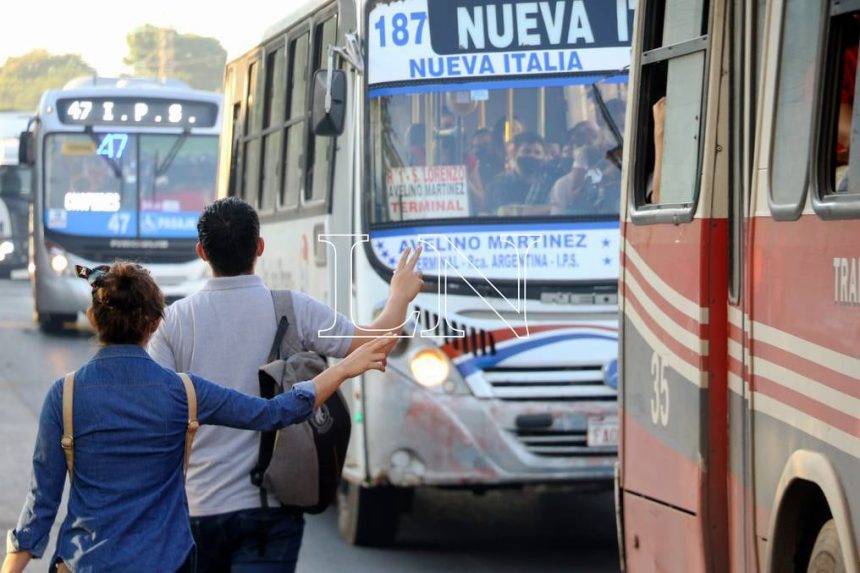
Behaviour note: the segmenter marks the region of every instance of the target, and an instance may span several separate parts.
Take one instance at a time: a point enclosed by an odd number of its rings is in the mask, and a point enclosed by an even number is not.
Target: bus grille
[[[593,365],[554,367],[492,367],[484,370],[483,377],[490,387],[494,398],[505,400],[534,401],[616,401],[617,392],[603,383],[602,365]]]
[[[513,433],[520,443],[531,453],[538,456],[559,458],[564,457],[600,456],[616,455],[617,447],[587,447],[587,441],[586,430],[560,431],[548,429],[546,430],[514,430]]]

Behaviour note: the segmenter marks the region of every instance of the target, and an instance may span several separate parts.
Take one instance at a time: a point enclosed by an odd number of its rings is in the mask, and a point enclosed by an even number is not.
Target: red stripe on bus
[[[856,437],[860,437],[860,419],[840,411],[797,392],[759,375],[753,375],[755,392],[763,394],[776,400],[787,406],[791,407]]]
[[[636,311],[656,338],[662,341],[669,349],[673,353],[693,367],[703,371],[707,370],[708,362],[700,353],[696,352],[681,344],[673,335],[668,332],[653,319],[644,309],[635,296],[629,295],[626,299],[627,303]],[[646,337],[644,333],[640,333],[649,345],[652,346]]]
[[[795,372],[840,392],[860,399],[860,386],[855,378],[836,372],[819,362],[807,357],[803,357],[760,341],[754,341],[753,355]]]
[[[702,302],[706,299],[702,292],[710,287],[702,275],[702,265],[703,245],[709,244],[711,240],[708,236],[711,227],[727,227],[726,219],[695,219],[691,222],[683,225],[656,225],[635,227],[635,232],[628,235],[626,240],[635,250],[651,271],[684,297],[700,306],[705,306]]]
[[[658,292],[643,276],[634,264],[626,264],[625,269],[626,273],[631,275],[636,281],[650,300],[652,302],[674,322],[686,330],[694,334],[703,338],[707,337],[707,325],[703,325],[698,320],[687,315],[672,305],[670,300],[664,295]],[[625,287],[625,296],[631,296],[630,290]]]
[[[518,334],[523,338],[545,332],[570,329],[585,330],[595,330],[617,334],[618,328],[603,325],[585,324],[560,324],[556,325],[546,325],[532,326],[528,330],[524,327],[506,328],[499,329],[492,331],[487,331],[487,335],[492,335],[495,345],[517,338],[514,332]],[[449,342],[439,348],[451,359],[467,354],[463,350],[454,347],[454,342]],[[469,337],[467,329],[467,336],[458,339],[457,345],[462,346]]]

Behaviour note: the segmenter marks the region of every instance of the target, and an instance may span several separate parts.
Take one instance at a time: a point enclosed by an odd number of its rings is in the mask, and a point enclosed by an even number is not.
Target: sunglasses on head
[[[93,288],[97,288],[106,275],[110,271],[111,267],[107,265],[101,265],[91,269],[81,265],[76,265],[76,275],[80,278],[86,279]]]

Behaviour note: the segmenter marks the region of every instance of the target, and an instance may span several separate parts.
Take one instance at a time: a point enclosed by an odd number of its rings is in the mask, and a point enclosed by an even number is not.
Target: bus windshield
[[[49,134],[45,146],[45,225],[49,230],[81,236],[196,238],[196,219],[205,204],[214,200],[218,141],[217,136],[110,133]]]
[[[616,219],[619,211],[621,152],[627,89],[625,75],[608,80],[570,85],[547,82],[545,87],[534,87],[536,82],[507,82],[511,87],[484,89],[457,90],[458,86],[421,86],[421,93],[401,93],[382,95],[371,100],[369,145],[372,159],[372,224],[430,221],[456,223],[457,219],[558,217],[592,219]]]

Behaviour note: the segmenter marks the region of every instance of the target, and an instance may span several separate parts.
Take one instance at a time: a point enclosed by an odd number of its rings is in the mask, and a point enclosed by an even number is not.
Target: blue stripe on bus
[[[496,365],[500,362],[518,354],[532,350],[539,347],[570,340],[602,340],[617,343],[617,336],[590,334],[582,334],[568,333],[532,339],[527,341],[497,350],[496,355],[476,357],[455,365],[462,376],[466,377],[477,372]]]
[[[444,225],[420,227],[405,227],[370,231],[370,238],[412,235],[445,234],[460,233],[467,234],[501,232],[513,232],[538,233],[561,231],[619,229],[619,221],[595,221],[597,222],[561,223],[529,223],[517,224],[513,223],[478,225]]]
[[[374,98],[402,94],[416,94],[461,91],[510,89],[525,88],[558,87],[597,83],[627,83],[628,79],[627,73],[611,76],[572,76],[549,78],[512,79],[505,80],[461,83],[429,84],[424,84],[376,88],[370,88],[368,92],[370,98]]]

